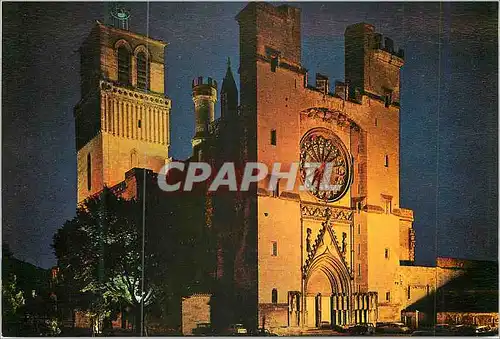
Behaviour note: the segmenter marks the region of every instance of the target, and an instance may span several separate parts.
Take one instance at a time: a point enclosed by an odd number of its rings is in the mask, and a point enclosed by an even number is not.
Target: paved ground
[[[307,329],[293,328],[291,329],[284,329],[280,331],[279,329],[272,331],[280,336],[353,336],[353,334],[344,332],[338,332],[333,330],[325,329]],[[378,333],[373,336],[392,336],[390,337],[399,336],[410,336],[410,334],[402,335],[404,334],[390,334]]]
[[[275,333],[281,336],[345,336],[349,334],[347,333],[341,333],[333,330],[325,329],[310,329],[292,328],[288,328],[280,331],[279,329],[274,330]]]

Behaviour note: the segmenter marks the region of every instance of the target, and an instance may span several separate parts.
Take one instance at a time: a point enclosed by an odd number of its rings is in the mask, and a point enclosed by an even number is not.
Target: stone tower
[[[215,105],[217,101],[217,82],[209,77],[207,78],[199,77],[192,80],[192,94],[195,110],[195,134],[192,140],[193,157],[199,161],[201,161],[202,157],[204,143],[208,137],[209,129],[209,124],[215,120]]]
[[[124,180],[125,172],[136,167],[150,169],[157,173],[168,159],[168,153],[170,140],[169,125],[171,102],[165,94],[164,81],[164,51],[166,43],[124,29],[108,26],[98,21],[80,48],[81,62],[81,99],[74,109],[76,136],[78,190],[77,195],[78,202],[98,192],[105,186],[110,187]]]

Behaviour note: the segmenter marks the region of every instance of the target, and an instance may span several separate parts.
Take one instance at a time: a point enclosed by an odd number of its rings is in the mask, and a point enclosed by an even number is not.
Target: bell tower
[[[169,127],[171,100],[165,95],[164,52],[167,43],[129,31],[128,19],[130,14],[122,8],[114,8],[111,13],[112,25],[106,25],[98,21],[79,49],[80,53],[81,99],[74,108],[77,160],[78,202],[102,190],[104,186],[111,187],[124,180],[126,171],[136,167],[150,169],[158,173],[167,160],[170,141]]]

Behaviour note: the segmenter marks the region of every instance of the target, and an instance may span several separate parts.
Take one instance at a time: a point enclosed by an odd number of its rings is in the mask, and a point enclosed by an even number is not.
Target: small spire
[[[222,104],[221,107],[221,117],[230,117],[237,114],[238,100],[238,90],[236,86],[235,80],[231,68],[231,61],[229,57],[227,59],[227,68],[225,76],[222,83],[221,90],[221,98],[226,98],[223,100],[221,99]]]

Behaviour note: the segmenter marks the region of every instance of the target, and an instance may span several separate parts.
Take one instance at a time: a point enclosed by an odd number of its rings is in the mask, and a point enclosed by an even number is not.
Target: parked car
[[[373,324],[371,323],[360,323],[349,327],[347,332],[356,335],[371,335],[375,334],[375,328]]]
[[[377,326],[377,332],[385,333],[390,334],[407,334],[411,332],[410,328],[408,328],[405,324],[401,323],[384,323],[386,324],[381,324],[381,326]]]
[[[245,328],[243,324],[232,324],[227,328],[226,333],[228,335],[246,335],[248,332],[246,328]]]
[[[480,326],[476,327],[475,331],[476,335],[492,335],[493,330],[490,326],[486,325],[484,326]]]
[[[454,334],[452,330],[452,326],[451,326],[448,324],[436,324],[434,327],[434,332],[436,336],[453,336]]]
[[[498,336],[498,328],[493,328],[489,326],[485,325],[487,326],[480,326],[476,328],[476,336]]]
[[[466,325],[456,325],[452,327],[451,328],[451,333],[455,336],[475,336],[476,334],[476,326]]]
[[[434,328],[436,332],[444,332],[449,331],[451,330],[451,326],[448,324],[436,324]]]
[[[193,335],[200,336],[212,335],[213,334],[213,330],[210,323],[198,323],[196,328],[193,329],[192,332]]]
[[[434,331],[430,330],[417,330],[412,333],[411,336],[422,336],[431,337],[435,336],[435,335]]]

